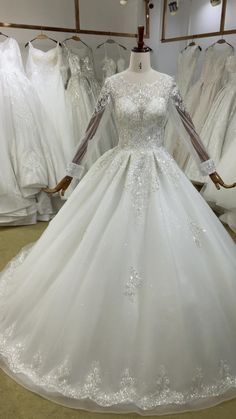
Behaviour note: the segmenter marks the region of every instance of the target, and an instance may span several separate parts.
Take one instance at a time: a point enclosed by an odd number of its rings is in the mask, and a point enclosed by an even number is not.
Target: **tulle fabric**
[[[217,219],[162,147],[155,151],[131,152],[117,147],[104,155],[85,176],[73,194],[38,242],[30,251],[23,264],[16,268],[13,261],[1,276],[1,298],[0,323],[2,367],[19,382],[45,397],[71,407],[100,411],[131,411],[147,415],[207,407],[235,394],[236,361],[235,356],[236,335],[235,328],[235,246]],[[144,184],[138,184],[134,169],[143,164]]]
[[[177,82],[180,92],[184,100],[186,99],[186,96],[191,86],[194,75],[199,58],[200,54],[200,50],[198,44],[193,46],[188,46],[182,51],[180,53],[178,57]],[[169,120],[165,128],[165,137],[164,141],[166,149],[175,157],[175,159],[181,168],[183,168],[188,153],[186,149],[182,143],[181,139],[176,136],[176,132],[175,127]]]
[[[219,191],[214,188],[214,185],[212,185],[207,181],[204,186],[202,192],[203,196],[213,207],[217,207],[218,211],[222,214],[220,218],[225,223],[229,225],[232,230],[236,232],[236,188],[230,189],[220,189]],[[218,171],[222,177],[228,184],[233,184],[236,180],[236,169],[235,165],[236,145],[235,139],[236,123],[235,113],[231,120],[227,130],[227,134],[225,138],[225,146],[226,150],[223,155],[218,165]]]
[[[55,184],[56,180],[52,154],[49,147],[51,137],[44,127],[44,114],[38,97],[24,72],[19,47],[16,41],[12,38],[8,38],[0,44],[0,101],[1,113],[0,117],[1,153],[0,162],[2,175],[0,182],[0,225],[13,225],[32,224],[36,222],[38,217],[38,202],[43,197],[45,204],[43,210],[43,215],[48,220],[53,212],[50,198],[39,191],[44,187]]]
[[[228,45],[215,45],[215,44],[206,50],[204,64],[201,76],[200,78],[188,93],[186,100],[187,105],[196,127],[197,131],[201,133],[215,99],[217,95],[226,82],[227,78],[226,64],[228,57],[232,56],[234,51],[232,47]],[[184,170],[186,174],[191,180],[195,180],[191,171],[195,171],[195,163],[190,156],[187,162],[187,159],[184,166]]]
[[[236,337],[235,282],[236,254],[235,245],[213,213],[162,146],[163,128],[170,98],[178,109],[177,113],[192,136],[192,145],[201,161],[208,162],[206,154],[185,109],[171,77],[159,74],[155,84],[136,85],[123,80],[123,76],[114,76],[104,88],[82,145],[76,154],[74,165],[79,167],[99,131],[99,123],[106,115],[107,107],[113,102],[119,135],[119,144],[96,161],[37,243],[14,259],[2,274],[0,282],[0,356],[2,368],[12,377],[26,387],[49,399],[70,407],[106,412],[136,412],[142,415],[161,414],[207,407],[234,396],[236,392],[236,362],[235,353]]]
[[[73,134],[71,115],[71,111],[68,107],[68,103],[64,88],[61,68],[63,64],[62,59],[62,52],[59,45],[46,52],[36,48],[29,42],[29,52],[27,62],[27,73],[30,80],[40,99],[44,112],[44,129],[46,133],[48,142],[48,146],[53,157],[53,166],[56,178],[56,184],[60,181],[63,176],[67,162],[71,159],[75,150],[75,142]]]
[[[232,56],[228,58],[226,65],[228,72],[228,81],[225,85],[219,92],[216,97],[207,118],[200,135],[208,151],[217,166],[218,165],[226,150],[235,139],[234,131],[232,128],[234,124],[233,120],[236,112],[236,56]],[[192,165],[189,169],[188,174],[192,181],[203,183],[208,179],[200,174],[196,165]]]

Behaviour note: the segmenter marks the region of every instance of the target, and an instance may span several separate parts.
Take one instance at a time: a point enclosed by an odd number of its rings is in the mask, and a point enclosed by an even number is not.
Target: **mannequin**
[[[138,26],[138,45],[132,49],[130,60],[130,63],[128,69],[121,73],[126,80],[132,83],[142,84],[149,83],[153,83],[157,81],[159,76],[159,72],[152,69],[151,64],[150,53],[151,49],[144,44],[144,26]],[[55,188],[50,189],[50,188],[43,189],[43,191],[52,194],[59,192],[63,197],[66,190],[69,186],[73,178],[67,175],[57,184]],[[216,188],[219,190],[220,186],[226,188],[232,188],[236,186],[236,183],[229,185],[225,184],[224,182],[217,172],[215,172],[209,175]]]

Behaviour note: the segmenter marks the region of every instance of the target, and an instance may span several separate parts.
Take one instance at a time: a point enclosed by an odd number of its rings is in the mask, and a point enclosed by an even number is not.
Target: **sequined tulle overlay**
[[[84,401],[89,400],[102,408],[109,410],[110,407],[123,406],[123,410],[128,411],[133,408],[137,413],[147,414],[154,411],[158,408],[178,411],[179,407],[183,405],[190,406],[195,403],[200,401],[204,402],[207,398],[216,398],[221,396],[232,388],[236,389],[236,380],[235,376],[231,375],[231,369],[227,362],[221,360],[216,367],[217,374],[215,382],[210,386],[205,383],[205,377],[203,369],[198,366],[193,372],[188,391],[182,392],[175,389],[168,373],[168,368],[161,364],[155,373],[151,391],[145,384],[139,385],[140,379],[136,372],[132,373],[129,368],[125,368],[120,374],[120,378],[113,389],[106,389],[106,377],[108,372],[103,369],[98,361],[94,361],[89,367],[86,373],[77,384],[72,384],[70,379],[72,372],[69,358],[51,370],[47,375],[43,375],[42,369],[43,361],[42,355],[39,351],[33,356],[31,364],[22,362],[21,355],[24,351],[25,347],[24,343],[19,343],[11,347],[5,346],[5,342],[14,334],[14,327],[6,331],[5,335],[0,335],[0,353],[5,353],[5,360],[10,370],[15,374],[22,374],[27,376],[33,386],[42,388],[45,393],[62,396],[71,401],[71,405],[76,400]],[[134,269],[132,275],[132,282],[134,278],[139,281],[141,280]],[[128,292],[130,297],[132,293]]]
[[[153,84],[135,85],[124,80],[123,75],[116,75],[106,81],[82,144],[68,170],[71,175],[80,177],[83,167],[83,158],[97,140],[97,134],[110,107],[116,120],[119,134],[119,143],[100,157],[82,178],[71,196],[40,239],[32,248],[24,250],[0,275],[0,363],[5,372],[24,386],[55,402],[71,407],[104,412],[136,412],[142,415],[154,415],[189,410],[211,406],[236,395],[236,331],[235,286],[236,256],[234,244],[218,220],[163,146],[163,129],[171,100],[189,129],[192,124],[170,77],[163,75]],[[201,161],[210,166],[209,159],[198,138],[194,136]]]

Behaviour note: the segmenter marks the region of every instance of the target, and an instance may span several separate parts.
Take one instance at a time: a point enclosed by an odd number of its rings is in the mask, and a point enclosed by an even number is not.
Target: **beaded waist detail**
[[[141,129],[138,127],[136,131],[133,129],[128,128],[124,128],[120,129],[119,134],[119,142],[118,144],[120,148],[128,148],[143,149],[141,148],[150,149],[155,149],[163,145],[163,129],[158,129],[156,125],[153,129],[147,128]]]

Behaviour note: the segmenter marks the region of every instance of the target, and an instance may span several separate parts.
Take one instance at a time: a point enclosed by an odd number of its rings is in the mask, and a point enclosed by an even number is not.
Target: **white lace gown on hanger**
[[[73,128],[74,132],[75,146],[79,145],[93,112],[100,90],[99,86],[95,78],[95,75],[93,71],[92,64],[89,57],[81,57],[66,45],[64,44],[66,55],[67,64],[70,71],[70,77],[67,86],[67,93],[69,101],[69,105],[72,113]]]
[[[93,96],[95,105],[97,101],[98,97],[100,93],[101,87],[96,78],[93,60],[91,55],[91,51],[90,54],[87,55],[81,59],[82,61],[82,70],[84,74],[87,78],[89,82],[90,88],[92,92]]]
[[[180,53],[178,57],[177,74],[177,83],[182,96],[184,100],[191,86],[201,50],[197,44],[192,46],[188,46],[182,51]],[[164,142],[167,149],[174,156],[176,161],[182,169],[185,163],[188,156],[188,151],[179,138],[176,138],[176,132],[175,128],[171,122],[169,121],[165,129],[165,138]]]
[[[193,79],[201,52],[201,51],[198,45],[193,45],[188,47],[179,53],[178,60],[177,81],[179,89],[183,98],[185,99],[187,94],[190,89],[192,85]]]
[[[211,210],[163,147],[163,130],[168,110],[186,141],[190,141],[181,121],[192,131],[191,144],[201,161],[200,168],[208,173],[214,172],[214,166],[202,146],[172,78],[159,72],[157,82],[136,84],[128,82],[123,75],[116,75],[107,80],[81,146],[68,169],[70,175],[81,176],[81,165],[89,142],[96,141],[96,130],[110,108],[114,109],[119,131],[119,144],[100,158],[83,178],[62,209],[36,244],[26,249],[11,262],[0,277],[0,352],[1,366],[9,375],[29,389],[51,400],[71,407],[106,412],[136,412],[142,415],[160,414],[208,407],[236,395],[236,327],[235,284],[236,252],[235,245]]]
[[[114,43],[117,48],[117,50],[119,58],[116,60],[108,56],[107,49],[105,45],[105,57],[102,61],[102,65],[103,83],[105,82],[107,78],[111,77],[113,75],[124,71],[127,67],[126,62],[124,56],[123,58],[121,52],[121,48],[118,44]]]
[[[232,56],[227,59],[226,66],[228,73],[228,81],[220,91],[216,97],[200,135],[209,153],[217,166],[222,156],[225,148],[232,140],[234,143],[236,136],[232,131],[229,139],[228,130],[232,118],[235,118],[236,112],[236,56]],[[195,173],[192,168],[192,172],[191,179],[197,182],[204,183],[208,180],[198,172],[196,167]]]
[[[46,52],[36,48],[29,42],[29,52],[26,67],[28,76],[39,96],[45,112],[45,122],[44,120],[45,129],[48,134],[48,138],[50,138],[49,145],[53,159],[53,164],[57,182],[62,178],[68,159],[72,158],[75,148],[75,141],[73,135],[73,129],[67,102],[62,75],[62,52],[59,44]]]
[[[0,110],[0,165],[1,169],[0,186],[0,225],[11,225],[32,224],[37,221],[37,206],[36,197],[38,198],[41,188],[49,184],[53,185],[56,179],[53,175],[52,161],[44,133],[43,125],[44,121],[40,102],[35,91],[26,76],[23,68],[21,56],[18,44],[13,38],[7,38],[5,41],[0,43]],[[49,198],[44,194],[44,211],[43,215],[48,217],[52,211]]]
[[[228,57],[232,55],[233,51],[232,47],[226,44],[221,45],[215,45],[208,48],[205,53],[205,59],[201,76],[200,78],[192,88],[186,98],[186,103],[198,132],[201,132],[212,107],[217,94],[223,86],[227,79],[227,73],[225,67]],[[199,172],[193,159],[190,157],[185,169],[186,175],[193,181],[198,181]],[[203,142],[204,138],[202,138]]]

